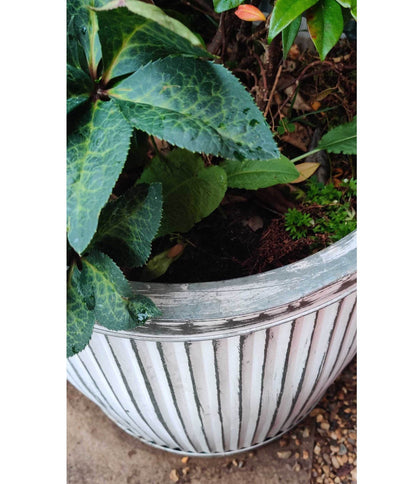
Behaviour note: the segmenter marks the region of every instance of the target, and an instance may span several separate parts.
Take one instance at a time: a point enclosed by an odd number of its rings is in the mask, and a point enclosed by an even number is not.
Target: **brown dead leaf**
[[[300,94],[299,91],[296,95],[293,105],[293,109],[297,110],[306,111],[311,111],[311,107],[303,98]],[[289,97],[291,97],[295,95],[295,93],[297,86],[293,84],[284,89],[284,93]]]
[[[176,469],[172,469],[169,475],[170,480],[171,480],[176,483],[177,482],[178,482],[180,477],[179,476],[178,471]]]
[[[299,123],[295,122],[294,124],[296,128],[294,132],[287,133],[281,136],[281,140],[291,144],[296,147],[307,153],[310,142],[310,136],[308,128]]]
[[[318,102],[323,100],[329,95],[336,90],[337,90],[337,87],[331,87],[320,92],[314,99],[314,101],[318,101]]]
[[[300,50],[298,45],[297,44],[293,44],[289,50],[288,54],[288,58],[294,60],[298,59],[300,55]]]
[[[264,220],[259,216],[255,215],[248,218],[249,219],[243,221],[243,225],[248,227],[254,232],[264,227]]]
[[[295,165],[300,174],[300,176],[295,180],[290,183],[299,183],[304,181],[314,174],[317,169],[319,168],[320,164],[321,163],[313,162],[306,162]]]
[[[314,111],[318,110],[321,106],[321,103],[318,101],[314,101],[311,105],[311,106]]]
[[[186,245],[179,243],[174,246],[170,248],[167,254],[167,257],[172,259],[180,255],[183,251]]]
[[[256,198],[265,206],[273,212],[283,214],[287,212],[288,208],[294,208],[296,205],[289,198],[287,192],[283,187],[277,185],[270,187],[266,188],[257,190],[255,193]]]

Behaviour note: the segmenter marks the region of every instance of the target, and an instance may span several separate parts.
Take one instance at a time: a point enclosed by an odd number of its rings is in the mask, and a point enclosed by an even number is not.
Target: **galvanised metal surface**
[[[98,405],[115,422],[128,433],[151,445],[175,452],[192,455],[222,455],[248,450],[278,437],[302,420],[320,400],[326,390],[356,353],[356,234],[353,233],[330,247],[294,264],[261,274],[233,280],[198,284],[134,284],[135,290],[147,295],[162,309],[163,316],[134,331],[116,332],[96,325],[90,344],[80,353],[68,359],[68,380],[79,390]]]

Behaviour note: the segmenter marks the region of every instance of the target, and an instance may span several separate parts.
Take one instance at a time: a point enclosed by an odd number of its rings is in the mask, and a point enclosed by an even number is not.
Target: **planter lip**
[[[149,283],[131,282],[133,290],[150,298],[162,310],[162,316],[150,320],[144,325],[128,331],[119,331],[111,330],[96,324],[93,331],[107,335],[138,340],[159,341],[174,341],[201,340],[246,334],[261,329],[291,321],[296,317],[301,317],[345,297],[356,290],[356,251],[357,239],[356,230],[328,247],[294,263],[262,273],[240,278],[211,282],[181,284]]]

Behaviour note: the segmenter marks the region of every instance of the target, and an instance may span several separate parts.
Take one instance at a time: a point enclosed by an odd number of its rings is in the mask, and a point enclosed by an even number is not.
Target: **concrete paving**
[[[68,401],[67,408],[67,484],[105,484],[110,483],[125,484],[151,484],[174,483],[209,484],[214,483],[241,484],[254,482],[258,484],[309,484],[313,482],[355,482],[350,476],[334,481],[315,481],[316,465],[313,470],[314,449],[317,437],[321,438],[320,430],[315,415],[310,416],[280,439],[252,451],[225,457],[198,458],[194,457],[187,458],[148,446],[126,433],[118,427],[93,403],[68,383],[67,392]]]

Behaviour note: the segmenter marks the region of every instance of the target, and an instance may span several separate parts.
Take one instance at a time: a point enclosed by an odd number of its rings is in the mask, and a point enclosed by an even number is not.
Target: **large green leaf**
[[[316,4],[318,0],[276,0],[275,5],[270,18],[270,23],[269,27],[268,40],[270,42],[286,27],[309,8]]]
[[[104,254],[98,251],[93,251],[86,257],[82,259],[83,266],[80,277],[81,288],[85,297],[95,301],[94,310],[95,317],[98,323],[110,329],[117,330],[125,330],[134,328],[143,323],[150,317],[160,314],[159,310],[155,306],[149,299],[141,295],[134,295],[129,284],[121,271],[111,258]]]
[[[295,40],[299,30],[301,23],[302,17],[300,14],[296,19],[292,21],[289,25],[282,30],[282,41],[283,55],[286,60],[286,58],[288,53]]]
[[[317,146],[317,149],[321,150],[325,150],[331,153],[357,154],[357,120],[355,116],[352,121],[336,127],[331,130],[322,137]]]
[[[80,272],[75,265],[71,269],[67,289],[67,357],[70,357],[84,349],[91,337],[95,320],[93,309],[94,304],[94,300],[88,301],[83,294],[80,285]]]
[[[336,0],[321,0],[308,11],[306,15],[307,22],[310,35],[320,56],[322,61],[339,39],[343,31],[344,22],[343,21],[342,9]]]
[[[154,62],[142,67],[108,92],[110,96],[118,101],[125,116],[136,128],[156,136],[178,146],[192,151],[223,156],[232,159],[266,159],[279,157],[279,151],[266,121],[250,95],[234,76],[223,66],[199,59],[172,56]]]
[[[103,51],[104,72],[103,81],[106,82],[113,78],[131,73],[147,63],[172,54],[181,54],[196,57],[210,57],[209,53],[202,48],[199,38],[178,21],[168,16],[158,7],[135,0],[128,0],[125,7],[116,8],[121,2],[111,2],[101,9],[96,10],[99,26],[99,35]]]
[[[67,113],[69,113],[76,108],[88,100],[90,96],[86,94],[79,94],[81,95],[70,96],[67,100]]]
[[[245,3],[245,0],[213,0],[214,7],[215,11],[219,13],[236,7],[240,5],[241,4]]]
[[[256,190],[260,188],[264,188],[281,183],[287,183],[291,182],[297,178],[299,174],[295,166],[290,160],[283,156],[278,159],[262,160],[245,160],[240,162],[235,160],[227,160],[220,165],[227,173],[227,183],[229,187],[251,190]]]
[[[94,87],[90,76],[83,70],[79,66],[78,68],[68,64],[67,67],[67,93],[68,103],[72,103],[71,98],[76,98],[81,95],[87,98],[91,95]]]
[[[82,253],[89,243],[96,229],[100,211],[107,201],[124,164],[128,152],[132,128],[122,115],[115,101],[104,102],[98,101],[80,108],[81,112],[76,111],[75,115],[71,116],[68,123],[69,130],[67,156],[67,210],[68,238],[71,245],[78,253]]]
[[[120,264],[132,267],[140,266],[146,263],[151,251],[151,244],[159,228],[162,215],[162,187],[158,182],[149,186],[145,185],[139,185],[131,188],[116,200],[108,202],[101,212],[97,229],[92,244],[108,254]]]
[[[196,223],[216,209],[224,197],[227,186],[227,179],[224,170],[217,166],[205,167],[201,157],[185,150],[175,149],[165,157],[158,157],[153,158],[150,165],[146,167],[140,179],[141,183],[161,182],[163,189],[163,204],[164,211],[158,236],[173,232],[186,232]]]
[[[88,66],[88,70],[92,75],[96,74],[98,64],[101,58],[101,48],[98,36],[98,25],[95,13],[88,7],[100,7],[105,3],[104,0],[68,0],[67,4],[68,56],[68,62],[76,67],[82,66],[85,60]],[[80,59],[79,46],[81,48],[86,58]]]

